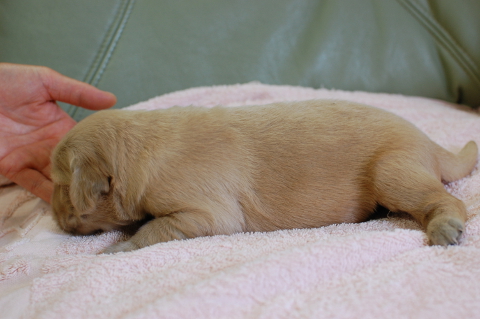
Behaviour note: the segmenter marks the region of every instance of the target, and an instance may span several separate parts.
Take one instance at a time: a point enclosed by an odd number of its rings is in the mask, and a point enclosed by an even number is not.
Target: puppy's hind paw
[[[444,246],[458,244],[459,239],[464,229],[464,223],[460,219],[448,216],[434,218],[428,225],[427,228],[427,235],[429,239],[431,245],[440,245]]]
[[[113,245],[107,248],[103,251],[100,253],[107,254],[111,254],[119,252],[126,252],[135,250],[139,249],[139,247],[130,241],[125,241]]]

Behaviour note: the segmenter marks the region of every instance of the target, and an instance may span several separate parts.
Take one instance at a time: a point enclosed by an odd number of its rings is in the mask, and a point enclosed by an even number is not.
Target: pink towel
[[[0,318],[7,318],[327,318],[480,318],[480,174],[477,167],[468,177],[445,186],[448,191],[464,201],[468,209],[468,221],[460,245],[446,248],[427,246],[425,233],[417,223],[407,216],[392,214],[386,218],[358,224],[343,224],[314,229],[286,230],[267,233],[243,233],[230,236],[217,236],[162,243],[132,252],[112,255],[95,254],[123,237],[118,231],[93,236],[73,236],[63,233],[53,221],[50,206],[17,186],[0,187]],[[480,118],[477,112],[437,100],[396,95],[350,92],[250,83],[241,85],[197,88],[168,94],[134,105],[129,109],[150,109],[165,108],[175,105],[196,105],[201,106],[263,104],[277,101],[325,98],[352,100],[386,109],[411,121],[443,147],[457,152],[470,139],[480,144]]]

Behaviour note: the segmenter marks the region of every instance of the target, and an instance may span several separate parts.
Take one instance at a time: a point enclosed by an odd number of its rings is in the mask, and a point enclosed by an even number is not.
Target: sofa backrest
[[[117,95],[119,108],[162,94],[191,87],[241,83],[256,81],[267,83],[406,94],[435,98],[476,106],[480,105],[480,0],[453,1],[449,0],[334,0],[261,0],[234,1],[214,0],[187,1],[183,0],[112,0],[106,1],[16,0],[0,2],[0,61],[48,66],[64,74],[90,83]],[[88,115],[89,111],[64,105],[65,109],[78,120]]]

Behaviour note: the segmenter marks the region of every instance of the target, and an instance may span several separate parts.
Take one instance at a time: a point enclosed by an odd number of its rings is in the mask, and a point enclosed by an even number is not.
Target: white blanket
[[[407,216],[391,214],[386,218],[355,224],[343,224],[314,229],[286,230],[267,233],[243,233],[230,236],[217,236],[162,243],[136,251],[111,255],[96,255],[100,251],[123,237],[118,231],[92,236],[71,236],[61,231],[53,220],[50,206],[14,184],[0,187],[0,318],[229,318],[480,318],[480,174],[477,167],[468,177],[445,186],[448,191],[465,202],[468,210],[466,229],[459,245],[446,248],[427,246],[425,233],[417,223]],[[462,107],[435,100],[395,95],[308,89],[299,87],[273,86],[251,83],[243,85],[197,88],[169,94],[135,105],[130,109],[153,109],[181,105],[197,105],[201,106],[262,104],[277,101],[323,98],[346,99],[376,106],[393,112],[412,122],[443,147],[456,152],[472,138],[480,145],[480,118],[478,113]]]

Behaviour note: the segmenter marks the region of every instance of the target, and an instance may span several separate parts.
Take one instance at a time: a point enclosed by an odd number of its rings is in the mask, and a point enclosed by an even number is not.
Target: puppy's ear
[[[94,208],[101,196],[107,195],[110,191],[111,181],[111,177],[105,172],[104,165],[96,165],[96,163],[89,163],[84,161],[74,160],[71,164],[71,169],[72,175],[70,187],[70,197],[72,204],[78,212],[85,213],[91,212],[91,209]]]

